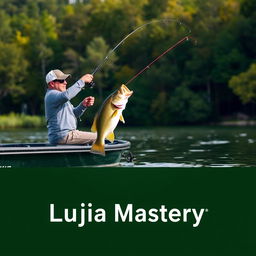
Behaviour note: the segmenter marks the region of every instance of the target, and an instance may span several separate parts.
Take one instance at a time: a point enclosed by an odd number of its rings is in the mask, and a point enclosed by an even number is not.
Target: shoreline
[[[256,120],[239,120],[235,121],[222,121],[217,123],[213,123],[213,125],[228,126],[256,126]]]

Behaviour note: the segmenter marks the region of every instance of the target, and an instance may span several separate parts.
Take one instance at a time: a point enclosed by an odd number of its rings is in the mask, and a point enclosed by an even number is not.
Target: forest
[[[216,0],[212,1],[198,0],[79,0],[75,1],[59,0],[0,0],[0,116],[12,113],[21,113],[29,115],[44,116],[44,97],[46,89],[45,76],[50,69],[60,69],[72,75],[67,84],[71,85],[84,74],[91,73],[103,62],[103,66],[94,74],[95,87],[91,89],[87,88],[81,92],[71,102],[75,106],[85,97],[91,95],[96,99],[95,105],[86,111],[82,119],[83,125],[90,124],[94,115],[105,98],[123,83],[125,83],[164,51],[188,35],[191,39],[183,43],[162,57],[143,73],[131,82],[128,86],[134,93],[123,112],[127,125],[177,125],[217,123],[224,120],[256,119],[256,100],[256,0]],[[129,36],[115,51],[110,52],[120,41],[137,28],[147,23],[151,23]],[[104,58],[110,53],[109,57],[105,63]]]

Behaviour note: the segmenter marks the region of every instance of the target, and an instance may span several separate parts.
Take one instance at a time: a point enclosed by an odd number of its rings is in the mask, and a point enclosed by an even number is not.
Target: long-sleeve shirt
[[[82,101],[76,108],[69,101],[78,94],[85,85],[82,80],[78,80],[75,84],[68,88],[65,92],[61,92],[57,90],[53,89],[48,89],[45,95],[45,114],[47,123],[48,133],[48,139],[51,144],[56,144],[67,135],[69,131],[76,130],[77,128],[77,118],[83,114],[86,109],[86,107],[82,105]]]

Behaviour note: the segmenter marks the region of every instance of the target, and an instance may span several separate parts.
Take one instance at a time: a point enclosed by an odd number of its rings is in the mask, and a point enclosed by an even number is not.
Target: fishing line
[[[166,18],[168,19],[155,20],[144,24],[136,28],[122,39],[113,49],[111,49],[105,57],[92,72],[91,74],[94,75],[99,71],[108,60],[111,55],[115,52],[117,48],[125,42],[130,36],[143,29],[147,26],[152,24],[161,23],[165,24],[176,23],[185,28],[186,30],[186,35],[189,35],[191,32],[190,28],[186,25],[180,21],[176,19],[171,19]],[[88,86],[92,88],[95,84],[92,81]]]
[[[180,40],[176,43],[170,47],[156,58],[149,64],[146,66],[140,71],[136,74],[129,80],[124,84],[127,85],[130,83],[141,74],[147,69],[149,69],[152,64],[153,66],[153,64],[167,53],[175,48],[179,45],[186,41],[187,41],[191,38],[188,36],[186,36]]]

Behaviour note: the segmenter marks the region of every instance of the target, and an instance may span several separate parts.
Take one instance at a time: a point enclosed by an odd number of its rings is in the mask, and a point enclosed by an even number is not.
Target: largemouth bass
[[[99,111],[96,115],[91,129],[92,132],[97,132],[97,138],[95,142],[92,146],[91,151],[93,153],[100,154],[105,156],[105,138],[113,142],[115,138],[114,134],[114,130],[118,124],[119,120],[125,123],[122,113],[125,108],[129,98],[133,93],[133,91],[130,91],[123,83],[120,88],[110,95],[108,97],[104,102],[101,107]]]

